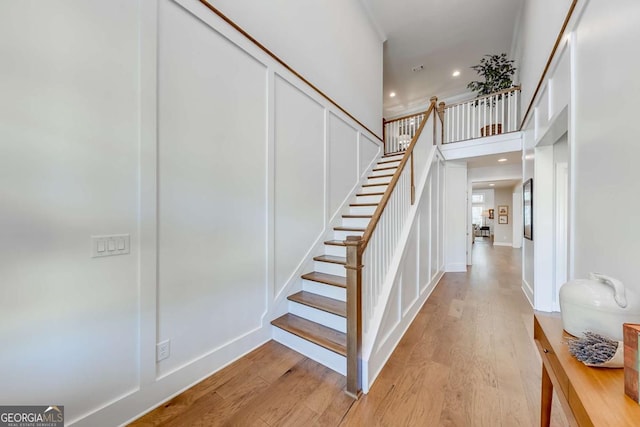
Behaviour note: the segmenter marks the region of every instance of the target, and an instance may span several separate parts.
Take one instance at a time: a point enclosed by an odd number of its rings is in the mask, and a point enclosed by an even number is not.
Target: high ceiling
[[[435,95],[442,99],[448,98],[468,92],[466,85],[478,76],[469,67],[478,63],[484,54],[510,53],[515,23],[524,0],[361,0],[370,13],[371,18],[386,41],[384,45],[384,117],[389,118],[425,104],[431,96]],[[454,70],[461,71],[458,77],[451,76]],[[411,68],[424,66],[421,71],[415,72]],[[396,97],[388,96],[395,91]]]

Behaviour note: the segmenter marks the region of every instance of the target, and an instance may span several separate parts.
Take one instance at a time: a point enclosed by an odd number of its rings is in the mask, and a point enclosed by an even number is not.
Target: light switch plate
[[[91,257],[100,257],[130,254],[130,234],[118,234],[116,235],[109,235],[91,236]]]

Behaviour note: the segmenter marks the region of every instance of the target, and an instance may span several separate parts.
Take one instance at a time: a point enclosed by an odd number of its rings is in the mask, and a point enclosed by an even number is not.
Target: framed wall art
[[[498,223],[501,224],[508,224],[508,215],[499,215],[498,219]]]
[[[498,215],[508,215],[509,211],[509,207],[506,205],[499,205],[498,208]]]

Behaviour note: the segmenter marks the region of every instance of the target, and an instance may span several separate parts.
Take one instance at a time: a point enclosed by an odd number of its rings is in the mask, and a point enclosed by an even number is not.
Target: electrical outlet
[[[170,357],[170,340],[166,340],[157,344],[156,353],[156,358],[157,362],[159,362]]]

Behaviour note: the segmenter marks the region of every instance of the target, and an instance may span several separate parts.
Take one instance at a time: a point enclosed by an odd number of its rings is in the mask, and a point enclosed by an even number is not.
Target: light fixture
[[[492,183],[488,185],[492,187],[496,185]]]
[[[392,92],[388,95],[392,98],[396,96],[396,93],[394,92]]]
[[[507,158],[502,158],[498,159],[498,162],[506,162],[507,160]]]
[[[452,74],[453,77],[457,77],[461,75],[459,74],[461,74],[459,70],[454,70]]]

